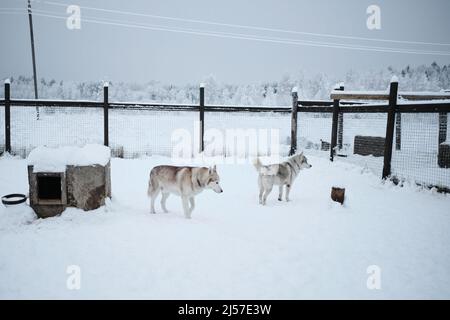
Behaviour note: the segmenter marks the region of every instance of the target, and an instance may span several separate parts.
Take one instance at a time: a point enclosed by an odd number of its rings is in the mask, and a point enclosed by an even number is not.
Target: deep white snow
[[[301,172],[291,191],[292,202],[278,202],[276,189],[270,196],[266,207],[259,206],[257,199],[257,175],[251,164],[218,166],[224,193],[204,192],[196,198],[197,205],[191,220],[184,219],[179,198],[171,196],[168,201],[169,214],[163,214],[158,203],[156,215],[150,214],[146,192],[148,173],[153,166],[171,162],[169,158],[153,157],[130,160],[112,159],[112,199],[106,206],[91,212],[68,208],[59,218],[36,219],[31,209],[25,205],[6,208],[0,205],[0,298],[161,298],[176,299],[219,298],[274,298],[278,299],[321,298],[355,298],[370,299],[393,298],[450,298],[450,196],[406,185],[402,188],[380,181],[380,177],[353,164],[336,161],[332,163],[325,159],[308,155],[313,168]],[[0,158],[0,195],[19,192],[27,193],[26,160],[9,157]],[[68,278],[67,269],[71,264],[81,267],[81,290],[67,290],[66,283]],[[367,289],[367,268],[372,265],[381,267],[381,290]],[[342,206],[329,200],[332,185],[346,187],[346,204]]]

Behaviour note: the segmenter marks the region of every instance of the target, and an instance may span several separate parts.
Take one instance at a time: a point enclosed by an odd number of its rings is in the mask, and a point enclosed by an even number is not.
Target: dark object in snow
[[[26,195],[22,194],[10,194],[3,196],[1,199],[3,204],[6,205],[14,205],[19,204],[25,202],[27,198]]]
[[[60,214],[68,207],[74,207],[86,210],[92,210],[104,205],[106,197],[111,197],[110,161],[104,166],[99,164],[82,166],[71,165],[67,165],[64,172],[33,172],[33,165],[28,165],[28,172],[30,196],[30,205],[40,218],[44,218],[54,216]]]
[[[438,152],[438,163],[439,167],[444,168],[450,168],[450,144],[446,143],[442,143],[439,145]]]
[[[336,202],[338,202],[342,204],[344,203],[345,195],[345,188],[332,187],[331,194],[331,199]]]
[[[363,156],[372,155],[375,157],[383,157],[384,155],[385,141],[385,137],[362,136],[358,135],[354,139],[354,154],[363,155]]]
[[[321,142],[321,150],[324,151],[329,151],[330,149],[330,143],[322,140],[320,140]]]

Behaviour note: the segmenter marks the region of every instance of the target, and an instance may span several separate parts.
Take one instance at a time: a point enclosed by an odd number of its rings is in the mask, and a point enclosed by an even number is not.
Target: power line
[[[366,46],[358,45],[360,46],[332,43],[303,40],[284,38],[259,36],[244,34],[210,31],[206,31],[195,29],[169,27],[158,25],[154,25],[131,23],[124,21],[100,18],[96,17],[90,18],[85,16],[82,21],[98,24],[119,26],[124,27],[144,29],[156,31],[164,31],[189,34],[226,38],[248,40],[267,42],[286,44],[310,46],[347,49],[356,50],[381,52],[398,53],[423,54],[428,55],[440,55],[449,56],[450,52],[442,51],[432,51],[414,50],[397,48],[375,47]],[[52,12],[50,14],[46,14],[50,11],[40,10],[35,10],[35,15],[40,16],[59,19],[66,19],[68,17],[56,15]]]
[[[164,31],[215,37],[247,40],[267,42],[286,44],[322,47],[356,50],[395,53],[423,54],[428,55],[442,55],[449,56],[450,52],[440,51],[433,51],[415,50],[398,48],[378,47],[359,45],[351,45],[336,43],[323,42],[304,40],[285,38],[260,36],[247,34],[211,31],[207,31],[196,29],[169,27],[158,25],[141,24],[133,23],[131,24],[127,21],[108,19],[95,17],[87,18],[84,15],[83,21],[97,24],[110,25],[132,28],[137,28],[158,31]],[[34,11],[35,15],[52,18],[63,19],[67,19],[67,17],[58,15],[54,12],[36,9]]]
[[[26,11],[26,8],[0,8],[0,11],[4,10],[13,11]]]
[[[354,40],[373,41],[394,43],[405,44],[422,45],[445,46],[450,46],[450,43],[439,43],[416,41],[397,40],[387,39],[383,39],[364,37],[341,35],[322,33],[317,33],[300,31],[288,30],[284,29],[263,27],[246,25],[226,23],[195,19],[191,19],[157,15],[132,12],[119,10],[85,6],[79,6],[83,9],[97,11],[127,15],[146,17],[152,18],[169,20],[183,22],[202,24],[228,27],[249,29],[261,31],[266,31],[284,33],[296,34],[323,37],[346,39]],[[62,6],[67,7],[67,4],[51,1],[44,1],[40,1],[44,4],[56,6]]]

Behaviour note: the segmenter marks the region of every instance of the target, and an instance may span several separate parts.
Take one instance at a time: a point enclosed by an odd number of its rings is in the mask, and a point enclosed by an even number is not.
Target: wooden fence
[[[450,101],[439,102],[438,99],[450,99],[450,93],[434,94],[408,93],[398,93],[398,82],[391,82],[389,92],[359,92],[345,91],[343,86],[332,91],[330,101],[299,100],[297,90],[292,91],[292,107],[240,106],[212,105],[205,105],[205,86],[199,86],[199,104],[138,103],[110,102],[108,98],[108,85],[104,86],[104,101],[87,101],[51,100],[11,99],[10,84],[5,81],[4,98],[0,100],[0,106],[4,106],[5,138],[5,152],[11,152],[11,129],[10,110],[11,106],[30,107],[64,107],[103,108],[103,139],[104,145],[109,146],[109,111],[113,109],[134,110],[153,110],[198,112],[200,124],[200,139],[199,152],[204,151],[204,134],[205,112],[215,112],[282,113],[291,115],[290,155],[295,154],[297,150],[297,142],[298,130],[298,118],[303,113],[327,113],[332,115],[332,123],[330,135],[330,160],[333,161],[337,150],[342,148],[343,140],[343,113],[383,113],[387,115],[382,178],[385,179],[390,176],[391,172],[392,149],[394,141],[394,131],[396,132],[395,143],[397,150],[401,148],[401,113],[439,113],[439,139],[435,143],[440,144],[447,140],[447,115],[450,111]],[[360,102],[365,101],[386,101],[386,103]],[[398,98],[403,99],[402,103],[398,103]],[[426,100],[434,100],[431,102],[423,102]]]

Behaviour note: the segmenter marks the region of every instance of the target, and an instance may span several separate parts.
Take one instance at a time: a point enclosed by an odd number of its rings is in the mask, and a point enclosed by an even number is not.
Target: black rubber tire
[[[3,204],[6,205],[14,205],[18,204],[23,203],[27,200],[27,196],[23,194],[10,194],[3,196],[1,199]],[[21,198],[17,200],[7,200],[11,198]]]

